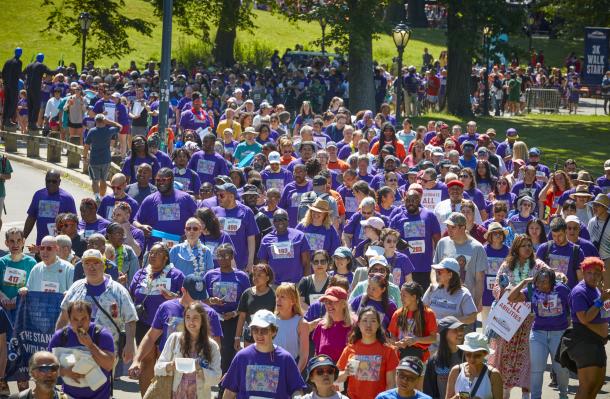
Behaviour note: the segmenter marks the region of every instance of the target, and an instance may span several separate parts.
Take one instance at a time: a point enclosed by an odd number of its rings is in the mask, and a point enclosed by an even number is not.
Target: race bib
[[[4,272],[4,276],[3,280],[5,285],[9,286],[18,287],[23,287],[26,282],[27,271],[9,267],[7,267]]]
[[[305,233],[305,235],[308,241],[311,251],[314,251],[324,249],[325,238],[327,238],[325,236],[321,234],[309,233]]]
[[[486,278],[486,288],[490,291],[492,291],[494,287],[496,279],[496,277],[494,274],[493,276],[487,275]]]
[[[197,172],[202,174],[213,175],[214,173],[215,166],[215,162],[213,161],[203,159],[199,159],[197,165]]]
[[[59,283],[55,282],[46,281],[42,281],[41,288],[42,288],[42,292],[45,292],[58,293],[60,287]]]
[[[408,241],[408,243],[411,247],[409,249],[410,253],[413,254],[421,254],[425,253],[426,247],[426,245],[425,240],[410,240],[412,241]]]
[[[226,217],[222,219],[223,221],[223,229],[226,233],[231,235],[235,235],[239,229],[240,229],[242,220],[237,218],[234,218]]]
[[[158,221],[180,221],[180,206],[176,203],[171,204],[162,204],[158,205]]]
[[[48,223],[47,226],[48,234],[52,236],[55,236],[57,232],[56,229],[56,224],[54,223]]]
[[[309,297],[309,301],[310,305],[319,300],[324,294],[310,294]]]
[[[293,248],[292,243],[288,241],[272,243],[272,251],[273,259],[289,259],[294,258],[294,252]]]
[[[38,217],[43,218],[50,218],[55,219],[59,212],[60,206],[60,201],[44,200],[40,200],[38,204]]]
[[[357,212],[358,207],[358,203],[356,198],[354,197],[346,197],[345,200],[345,206],[346,212],[353,213]]]

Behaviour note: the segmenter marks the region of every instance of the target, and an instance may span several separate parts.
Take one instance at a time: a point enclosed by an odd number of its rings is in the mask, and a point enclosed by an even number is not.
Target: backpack
[[[569,261],[568,268],[567,272],[569,273],[574,281],[577,281],[576,274],[577,264],[578,260],[577,256],[581,246],[577,244],[573,244],[573,250]],[[546,249],[543,261],[548,265],[549,264],[549,260],[551,248],[553,241],[547,241]],[[569,278],[570,276],[565,276]]]
[[[305,193],[301,196],[299,205],[298,210],[297,217],[298,223],[304,218],[305,214],[309,208],[307,208],[311,205],[319,198],[323,199],[329,202],[329,206],[331,202],[329,199],[331,196],[327,193],[318,194],[313,191],[310,191]]]

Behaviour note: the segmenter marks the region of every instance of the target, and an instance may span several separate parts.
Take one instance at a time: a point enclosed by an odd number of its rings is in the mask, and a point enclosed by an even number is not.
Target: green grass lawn
[[[0,61],[11,57],[14,47],[21,46],[24,50],[23,61],[28,64],[37,52],[45,52],[47,65],[55,66],[62,57],[66,63],[73,62],[80,63],[81,50],[79,45],[74,45],[71,37],[58,38],[53,33],[41,33],[40,30],[46,26],[47,8],[40,7],[41,0],[3,0],[1,4],[4,18],[0,33]],[[238,32],[238,40],[244,44],[255,40],[284,52],[284,48],[293,48],[295,44],[302,44],[312,50],[317,50],[309,43],[320,37],[321,31],[318,23],[305,23],[291,24],[285,18],[262,11],[255,11],[257,28],[253,34],[242,32]],[[130,43],[137,51],[118,60],[122,66],[127,66],[130,60],[136,60],[139,64],[150,59],[159,59],[161,51],[161,21],[153,15],[152,6],[143,0],[126,0],[125,13],[129,16],[142,18],[156,25],[150,38],[131,31]],[[437,57],[445,47],[446,36],[444,31],[429,29],[415,29],[404,55],[404,64],[420,65],[424,47],[428,47],[432,55]],[[542,39],[534,39],[534,47],[543,49],[549,64],[561,64],[569,51],[582,49],[582,43]],[[390,64],[397,51],[389,35],[384,35],[373,43],[374,58],[382,63]],[[183,34],[174,22],[173,49],[175,53],[180,43],[187,43],[198,39]],[[98,65],[108,66],[117,60],[113,59],[97,60]],[[513,39],[523,48],[527,48],[527,38]]]
[[[496,139],[502,141],[505,137],[505,131],[512,126],[517,129],[521,139],[525,141],[529,147],[539,147],[542,151],[542,162],[552,169],[554,163],[558,161],[561,168],[566,159],[571,158],[575,159],[580,168],[588,170],[596,177],[603,174],[603,163],[606,159],[610,159],[610,135],[608,135],[608,124],[609,120],[607,116],[536,115],[531,114],[526,117],[509,118],[476,118],[479,133],[483,133],[489,128],[494,128],[498,134]],[[451,124],[460,123],[464,128],[467,121],[445,114],[432,114],[414,119],[416,124],[424,124],[429,120],[443,120]]]

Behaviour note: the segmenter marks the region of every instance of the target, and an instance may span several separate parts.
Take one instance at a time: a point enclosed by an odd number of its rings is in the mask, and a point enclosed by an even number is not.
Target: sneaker
[[[557,387],[558,385],[556,375],[556,373],[552,370],[550,374],[551,374],[551,380],[549,384],[547,385],[550,387]]]

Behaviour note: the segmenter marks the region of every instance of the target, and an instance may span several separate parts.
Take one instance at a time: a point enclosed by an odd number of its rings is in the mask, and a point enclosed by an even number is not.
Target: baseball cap
[[[408,170],[407,174],[413,174],[417,175],[419,172],[419,168],[415,167],[412,167]]]
[[[104,262],[104,258],[100,251],[96,249],[87,249],[83,254],[82,258],[81,256],[82,261],[84,261],[88,259],[93,259],[98,260],[103,263]]]
[[[273,151],[269,153],[268,160],[269,164],[280,164],[281,162],[281,157],[278,151]]]
[[[540,149],[536,147],[533,147],[529,149],[529,154],[532,155],[539,156],[541,155],[541,151]]]
[[[485,147],[479,147],[477,150],[477,154],[485,154],[489,153],[488,149]]]
[[[449,216],[444,222],[446,224],[452,226],[465,226],[466,224],[466,218],[462,213],[458,212],[452,212]]]
[[[371,267],[374,265],[381,265],[387,267],[388,267],[388,262],[385,256],[374,256],[369,259],[369,267]]]
[[[313,179],[313,186],[322,186],[326,185],[327,181],[326,177],[325,177],[321,175],[316,175]]]
[[[444,269],[451,270],[459,274],[460,270],[460,266],[457,260],[456,259],[447,257],[447,258],[442,259],[438,264],[433,264],[432,267],[433,269],[438,270]]]
[[[610,169],[610,159],[609,159],[604,162],[604,169],[605,171],[609,171]]]
[[[257,190],[256,186],[255,186],[251,184],[247,184],[243,186],[243,194],[241,195],[257,195],[259,194]]]
[[[335,372],[335,379],[338,375],[339,370],[331,358],[327,355],[322,354],[313,357],[308,361],[307,365],[306,370],[307,379],[309,379],[312,371],[318,367],[325,366],[330,366],[334,368]]]
[[[216,189],[220,191],[225,191],[231,193],[235,196],[237,197],[238,195],[237,189],[235,185],[231,183],[223,183],[225,184],[218,185],[217,184]]]
[[[120,93],[116,92],[115,92],[111,94],[111,97],[115,98],[119,98],[120,100],[121,96]]]
[[[378,230],[382,230],[385,226],[385,225],[382,219],[378,217],[374,216],[372,216],[365,220],[361,221],[360,222],[361,226],[364,227],[370,227],[374,228]]]
[[[452,316],[447,316],[438,321],[438,331],[441,332],[448,329],[455,329],[460,327],[461,326],[465,325],[465,324],[458,320],[456,317]]]
[[[424,370],[424,366],[422,362],[419,358],[412,356],[407,356],[401,360],[395,370],[403,370],[408,371],[419,376],[421,376]]]
[[[258,133],[256,131],[253,127],[247,127],[244,131],[245,134],[253,134],[257,135]]]
[[[513,128],[510,128],[506,130],[506,136],[510,138],[516,139],[520,138],[519,137],[517,130]]]
[[[277,327],[277,319],[275,315],[270,311],[266,309],[261,309],[256,312],[252,317],[249,327],[253,327],[254,326],[264,328],[268,327],[272,325]]]
[[[326,148],[332,147],[337,148],[338,148],[336,143],[334,141],[330,141],[326,144]]]
[[[463,150],[464,149],[468,147],[469,147],[473,149],[475,148],[475,144],[473,142],[469,141],[464,141],[462,145]]]
[[[324,295],[319,298],[319,301],[327,300],[332,302],[336,302],[340,300],[346,300],[348,299],[348,295],[346,291],[342,288],[337,286],[332,286],[334,287],[330,287],[325,291]]]
[[[225,175],[217,175],[219,176],[215,176],[214,180],[217,185],[221,185],[225,183],[232,183],[232,181],[230,177]]]
[[[353,257],[351,250],[347,247],[342,246],[337,248],[336,249],[333,254],[333,256],[338,257],[350,259]]]
[[[444,154],[444,152],[442,148],[440,147],[434,147],[432,151],[432,155],[438,155],[443,156]]]
[[[446,184],[448,188],[455,186],[459,186],[463,188],[464,186],[463,182],[462,182],[459,180],[455,179],[450,181]]]
[[[202,277],[197,275],[193,273],[186,276],[183,281],[182,287],[188,292],[189,296],[195,300],[203,300],[207,298],[207,293],[205,288],[205,284]]]
[[[575,215],[570,215],[565,218],[565,220],[566,224],[570,222],[573,222],[578,224],[579,226],[580,224],[580,219]]]

